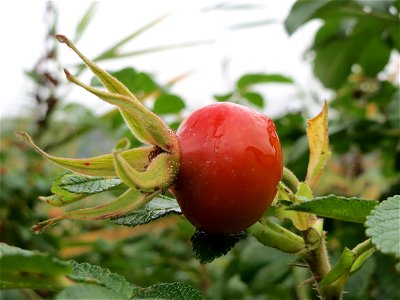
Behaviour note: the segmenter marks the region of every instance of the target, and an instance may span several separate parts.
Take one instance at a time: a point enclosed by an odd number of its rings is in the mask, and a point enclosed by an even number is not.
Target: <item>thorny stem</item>
[[[305,242],[307,246],[310,244],[308,231],[313,230],[317,231],[321,238],[318,246],[314,248],[306,250],[298,255],[307,263],[312,274],[316,285],[317,290],[322,300],[342,300],[342,289],[339,289],[335,286],[327,286],[323,287],[319,284],[322,279],[328,274],[331,269],[329,258],[326,246],[325,233],[323,230],[323,219],[318,219],[313,226],[303,233],[303,237]]]

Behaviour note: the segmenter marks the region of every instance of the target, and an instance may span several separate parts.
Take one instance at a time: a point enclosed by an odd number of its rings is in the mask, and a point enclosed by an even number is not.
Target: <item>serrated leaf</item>
[[[0,289],[25,288],[37,289],[56,290],[60,289],[71,284],[66,276],[72,272],[71,266],[66,262],[64,262],[50,256],[50,254],[33,251],[24,250],[4,243],[0,243],[0,263],[1,267],[0,278]]]
[[[108,190],[117,186],[122,183],[121,179],[117,178],[113,178],[94,176],[85,176],[72,173],[66,173],[57,178],[53,185],[56,185],[60,188],[71,193],[84,194],[94,194],[102,192]],[[52,190],[53,194],[55,192]]]
[[[400,195],[395,195],[397,196],[391,197],[384,201],[378,206],[377,205],[367,218],[365,224],[367,228],[366,232],[371,238],[373,243],[377,249],[384,253],[395,255],[396,258],[400,258]]]
[[[322,111],[315,117],[307,121],[307,136],[308,142],[310,149],[310,155],[307,172],[306,181],[310,188],[314,188],[317,184],[318,180],[325,165],[331,154],[329,147],[328,124],[328,105],[325,100]]]
[[[63,290],[56,295],[55,300],[75,300],[79,299],[90,300],[107,300],[111,299],[126,300],[130,300],[130,298],[127,298],[119,294],[112,290],[105,287],[92,284],[88,284],[80,283],[82,284],[77,284],[69,287]]]
[[[133,295],[133,299],[155,299],[178,300],[203,300],[205,299],[200,292],[189,284],[184,282],[176,282],[172,283],[166,283],[156,284],[146,288],[135,288]]]
[[[115,223],[121,225],[130,226],[134,227],[135,226],[146,224],[168,215],[174,214],[178,215],[182,214],[181,210],[176,200],[162,195],[158,195],[157,197],[152,200],[142,207],[127,215],[110,219]]]
[[[133,291],[132,285],[121,276],[115,273],[113,273],[108,269],[86,263],[78,263],[74,261],[69,261],[73,268],[72,274],[68,276],[75,281],[80,281],[86,283],[93,283],[104,286],[122,296],[126,299],[131,299]]]
[[[242,90],[246,89],[252,85],[262,83],[293,83],[293,81],[291,78],[278,74],[271,74],[255,73],[253,74],[248,74],[244,75],[238,80],[236,84],[238,89]]]
[[[171,94],[163,94],[156,98],[153,109],[153,111],[157,114],[161,115],[166,114],[176,114],[182,111],[185,107],[185,103],[182,99],[181,97]]]
[[[299,211],[312,213],[320,216],[325,217],[346,221],[360,223],[364,223],[373,208],[374,209],[378,202],[353,197],[349,198],[333,195],[327,195],[329,196],[317,197],[309,201],[293,205],[286,209],[290,210]]]
[[[197,230],[191,238],[192,244],[192,249],[197,259],[203,264],[209,263],[215,259],[226,254],[235,246],[237,242],[246,237],[246,232],[240,232],[232,234],[224,235],[218,235],[210,234],[199,230]]]

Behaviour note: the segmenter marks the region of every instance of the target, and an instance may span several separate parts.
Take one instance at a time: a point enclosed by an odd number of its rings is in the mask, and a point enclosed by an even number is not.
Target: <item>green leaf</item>
[[[156,98],[153,109],[153,111],[157,114],[161,115],[166,114],[176,114],[182,111],[185,107],[185,102],[178,96],[171,94],[163,94]]]
[[[224,102],[229,100],[233,95],[233,93],[227,93],[229,94],[219,95],[214,95],[214,99],[219,102]]]
[[[320,216],[346,221],[360,223],[364,223],[371,210],[379,203],[377,202],[353,197],[349,198],[333,195],[327,195],[329,196],[317,197],[309,201],[294,205],[286,209],[291,210],[309,212]]]
[[[146,94],[154,92],[158,90],[158,86],[149,74],[141,72],[136,71],[133,67],[128,67],[117,71],[109,71],[108,73],[115,77],[127,87],[131,92],[137,93]],[[101,86],[100,82],[95,76],[91,81],[91,85],[96,86]]]
[[[0,285],[0,289],[26,288],[35,289],[57,290],[69,285],[70,283],[66,276],[70,274],[72,270],[71,266],[66,262],[64,262],[52,257],[46,253],[35,252],[21,249],[4,243],[0,243],[0,262],[1,268]]]
[[[293,81],[291,78],[278,74],[271,74],[255,73],[253,74],[248,74],[244,75],[238,80],[236,84],[238,89],[242,90],[246,89],[252,85],[262,83],[293,83]]]
[[[358,60],[359,63],[367,76],[374,77],[386,66],[389,60],[392,48],[383,40],[378,36],[374,36],[376,37],[371,38],[369,42],[363,50]]]
[[[133,295],[133,299],[155,299],[178,300],[204,300],[205,298],[201,295],[200,291],[196,289],[189,284],[184,282],[176,282],[172,283],[166,283],[156,284],[146,288],[135,288]]]
[[[243,94],[243,96],[247,101],[256,106],[260,108],[263,108],[265,103],[264,104],[264,99],[262,95],[260,93],[254,92],[247,92]]]
[[[367,228],[366,232],[368,236],[370,236],[374,245],[383,253],[395,255],[396,258],[400,258],[400,196],[398,195],[388,198],[375,208],[367,218],[365,224]]]
[[[75,281],[78,281],[86,283],[94,283],[100,285],[102,285],[118,294],[123,296],[124,299],[131,299],[133,291],[132,285],[121,276],[115,273],[113,273],[108,269],[102,268],[98,266],[87,263],[78,263],[74,261],[69,261],[73,268],[73,272],[69,277]]]
[[[102,192],[108,190],[117,186],[123,182],[118,178],[113,178],[93,176],[86,176],[73,173],[67,173],[58,177],[53,184],[59,188],[67,191],[71,193],[94,194]]]
[[[178,204],[175,199],[167,197],[162,195],[158,195],[158,196],[149,202],[141,208],[138,209],[127,215],[111,219],[114,223],[127,226],[132,226],[132,227],[149,223],[165,216],[173,214],[179,215],[182,214],[181,210]]]
[[[75,43],[79,40],[90,23],[90,22],[93,18],[95,14],[98,4],[97,2],[92,2],[88,8],[83,16],[78,23],[78,24],[75,30],[75,35],[73,41],[74,39]]]
[[[322,7],[328,4],[328,1],[309,1],[299,0],[293,5],[289,14],[285,20],[284,25],[287,32],[290,35],[295,32],[298,28],[312,18],[317,11]]]
[[[164,15],[153,20],[147,24],[137,30],[134,31],[124,38],[108,49],[104,51],[94,59],[94,61],[98,61],[117,57],[119,56],[119,52],[120,48],[143,33],[147,31],[165,19],[168,15]]]
[[[232,234],[224,235],[215,235],[204,232],[204,231],[197,230],[191,238],[193,251],[197,259],[203,264],[208,263],[221,256],[226,254],[235,246],[237,242],[246,237],[246,232],[240,232]]]
[[[77,284],[69,287],[63,290],[56,295],[55,300],[75,300],[79,299],[90,300],[100,300],[98,299],[105,300],[111,299],[126,300],[130,300],[130,298],[127,298],[119,294],[112,290],[105,287],[92,284],[88,284],[80,283],[82,284]]]

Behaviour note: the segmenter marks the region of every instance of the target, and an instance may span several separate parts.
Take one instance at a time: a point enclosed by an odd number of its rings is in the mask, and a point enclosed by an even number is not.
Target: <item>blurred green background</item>
[[[140,286],[163,282],[186,281],[198,287],[208,299],[312,299],[316,297],[310,285],[305,282],[310,276],[305,269],[294,267],[298,261],[293,257],[265,247],[250,238],[241,241],[229,254],[206,265],[201,265],[192,255],[190,238],[195,229],[182,218],[172,216],[144,226],[132,228],[101,222],[65,221],[40,235],[31,234],[29,227],[38,221],[61,214],[66,209],[50,207],[36,199],[41,195],[49,195],[52,180],[63,171],[49,163],[15,138],[15,131],[24,130],[30,132],[38,144],[47,151],[58,156],[85,157],[107,153],[120,138],[129,137],[138,146],[115,109],[100,114],[84,105],[64,101],[72,88],[63,78],[58,46],[51,35],[57,32],[57,15],[62,15],[55,3],[49,2],[46,9],[47,30],[44,34],[43,54],[25,74],[32,84],[30,110],[29,114],[1,118],[1,148],[0,235],[1,241],[24,249],[46,251],[57,257],[100,265],[126,277],[128,281]],[[288,35],[295,34],[306,23],[319,21],[318,29],[311,38],[309,47],[304,56],[305,61],[311,65],[317,85],[323,85],[332,96],[328,100],[330,108],[329,128],[332,157],[316,191],[317,195],[335,194],[381,200],[400,193],[400,148],[399,39],[399,1],[375,1],[349,0],[345,1],[298,1],[291,7],[283,24]],[[299,178],[304,178],[308,161],[308,148],[305,134],[306,122],[325,100],[311,91],[306,91],[287,75],[255,70],[230,80],[230,89],[224,92],[207,90],[215,96],[213,101],[230,101],[243,104],[265,112],[276,100],[266,97],[265,91],[271,86],[279,85],[281,89],[295,89],[300,105],[287,104],[288,109],[278,111],[273,116],[284,150],[285,165],[296,173]],[[161,116],[172,128],[176,128],[191,109],[198,105],[174,92],[173,87],[192,75],[188,72],[165,81],[130,64],[109,70],[124,83],[150,108]],[[347,284],[345,299],[400,299],[398,288],[400,280],[391,257],[376,253]],[[365,229],[359,224],[327,220],[328,248],[334,263],[345,246],[350,248],[365,239]],[[51,297],[52,293],[41,291],[10,290],[0,294],[5,299],[36,299]],[[80,39],[95,15],[91,4],[79,23],[70,25],[77,28],[75,39]],[[118,43],[107,49],[102,40],[97,46],[105,49],[96,61],[109,63],[119,58]],[[215,3],[214,10],[234,10],[238,13],[258,7],[247,7],[245,2]],[[238,22],[238,26],[250,35],[255,27],[258,35],[267,24]],[[84,200],[85,207],[101,201],[107,201],[110,195],[104,192],[100,198]],[[183,54],[187,46],[202,47],[195,43],[171,46]],[[84,72],[81,65],[68,66],[78,75]],[[145,35],[151,26],[141,31],[139,35]],[[198,91],[210,88],[201,84]],[[81,203],[67,208],[83,207]],[[162,20],[152,25],[161,27]],[[129,42],[140,36],[133,34]]]

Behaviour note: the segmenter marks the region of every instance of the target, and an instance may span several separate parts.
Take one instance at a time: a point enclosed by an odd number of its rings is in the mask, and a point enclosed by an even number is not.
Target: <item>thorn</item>
[[[306,284],[312,283],[314,282],[314,278],[312,277],[311,277],[307,279],[302,282],[298,285],[298,289],[299,288],[305,285]]]
[[[308,265],[304,264],[296,263],[289,263],[288,266],[295,267],[308,268]]]

